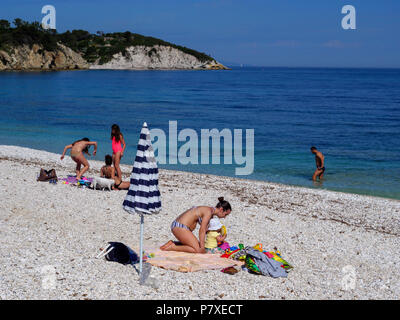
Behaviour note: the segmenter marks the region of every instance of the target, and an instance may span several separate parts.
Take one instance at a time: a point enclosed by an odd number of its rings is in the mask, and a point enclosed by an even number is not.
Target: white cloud
[[[358,43],[345,43],[339,40],[331,40],[322,44],[323,47],[332,48],[355,48],[360,47],[360,44]]]

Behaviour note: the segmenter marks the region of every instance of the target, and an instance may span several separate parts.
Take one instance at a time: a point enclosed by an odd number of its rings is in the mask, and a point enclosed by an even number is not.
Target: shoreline
[[[362,204],[364,202],[396,207],[398,208],[397,212],[400,213],[400,200],[388,198],[329,190],[325,189],[309,188],[301,186],[278,183],[260,180],[255,180],[226,176],[221,176],[205,173],[201,173],[164,169],[159,169],[160,190],[163,178],[176,177],[186,184],[190,184],[194,180],[201,183],[196,185],[203,185],[206,189],[208,181],[216,181],[220,180],[227,185],[226,189],[240,197],[241,201],[245,202],[249,205],[257,204],[262,199],[262,192],[256,189],[261,189],[267,191],[277,189],[295,197],[299,194],[316,196],[321,199],[325,198],[330,199],[341,199]],[[52,153],[47,151],[16,146],[0,145],[0,161],[16,161],[24,165],[35,165],[39,167],[50,166],[44,169],[54,168],[57,170],[69,170],[69,174],[75,175],[74,168],[75,164],[69,156],[66,156],[64,160],[60,160],[61,154]],[[373,221],[363,226],[368,230],[372,230],[391,235],[400,236],[400,217],[397,224],[392,221],[384,225],[380,225]],[[319,218],[325,220],[327,219],[351,226],[359,227],[358,218],[342,214],[338,217],[336,213],[334,216],[329,215]],[[103,161],[88,159],[90,167],[85,176],[99,176],[100,168],[104,165]],[[121,163],[122,176],[124,181],[129,180],[133,164],[129,165]],[[236,184],[251,186],[255,189],[243,196],[241,193],[244,187],[236,187]],[[303,206],[301,204],[291,202],[291,205],[296,205]],[[24,152],[29,156],[18,156]],[[5,156],[9,151],[11,156]],[[317,202],[313,207],[318,207]],[[314,209],[310,206],[310,210]]]
[[[378,196],[360,193],[348,192],[323,188],[316,188],[308,187],[300,185],[286,183],[282,183],[266,180],[256,179],[252,179],[222,175],[218,175],[209,173],[201,173],[193,171],[174,170],[170,169],[158,169],[162,170],[180,173],[185,173],[201,175],[210,176],[217,178],[219,177],[224,178],[229,178],[235,180],[250,182],[267,183],[267,184],[276,185],[282,187],[287,187],[298,188],[308,190],[312,190],[317,191],[319,190],[323,192],[330,192],[347,195],[351,195],[365,197],[374,199],[378,200],[380,199],[387,200],[396,201],[400,203],[400,199],[381,196]],[[126,164],[121,164],[122,165],[128,166]],[[96,159],[92,161],[97,161]]]
[[[223,175],[219,175],[208,173],[203,173],[192,171],[177,170],[169,169],[159,168],[160,171],[164,171],[173,173],[186,174],[190,174],[214,177],[215,178],[233,179],[233,181],[237,180],[246,182],[251,183],[265,183],[282,187],[300,188],[305,190],[337,193],[345,195],[349,195],[365,197],[378,200],[386,200],[395,201],[400,203],[400,199],[393,198],[381,196],[377,196],[368,194],[348,192],[344,191],[334,190],[323,188],[314,188],[300,185],[292,184],[281,183],[272,181],[256,179],[251,179],[239,177],[240,176],[235,177]],[[7,160],[4,154],[3,148],[10,148],[10,150],[17,148],[42,152],[54,155],[60,156],[61,154],[56,153],[44,150],[18,146],[14,145],[0,145],[0,160]],[[128,173],[128,179],[130,174],[127,170],[131,170],[133,163],[134,158],[131,164],[126,164],[121,162],[120,166],[122,171],[126,176]],[[103,161],[97,160],[92,160],[88,158],[88,161],[95,164],[97,169],[103,167]],[[14,157],[9,158],[19,161],[23,160],[22,159]],[[62,164],[56,161],[57,165],[61,165]],[[66,159],[70,157],[66,153]],[[92,166],[89,171],[93,170]]]
[[[78,68],[70,69],[66,68],[54,69],[6,69],[0,70],[0,72],[8,73],[19,72],[35,73],[42,72],[53,72],[76,71],[97,71],[95,70],[102,71],[226,71],[232,70],[231,68],[221,69],[197,68],[94,68],[88,67],[90,68]]]
[[[346,299],[397,299],[400,295],[400,259],[398,252],[400,241],[400,202],[395,200],[283,185],[259,181],[161,169],[159,183],[163,211],[157,215],[146,216],[144,227],[144,246],[148,248],[158,246],[173,238],[169,228],[172,221],[182,212],[194,205],[215,205],[218,196],[223,196],[231,203],[233,211],[223,222],[228,232],[227,240],[232,246],[242,243],[246,246],[261,243],[267,251],[276,246],[281,252],[284,259],[295,267],[286,278],[274,279],[241,271],[233,276],[224,274],[218,270],[188,273],[183,273],[152,267],[151,276],[159,282],[159,289],[138,285],[138,275],[131,267],[94,258],[108,241],[120,241],[137,251],[139,239],[140,220],[137,215],[129,215],[121,208],[126,191],[101,191],[35,181],[40,168],[55,168],[59,178],[74,173],[74,163],[68,156],[61,162],[59,154],[12,146],[0,146],[0,187],[2,198],[0,205],[0,229],[3,244],[0,248],[0,299],[206,299],[228,300],[249,299]],[[50,267],[54,269],[55,282],[53,287],[47,288],[44,268]],[[97,175],[103,162],[90,160],[91,169],[86,176]],[[124,181],[130,176],[132,166],[122,165]],[[347,287],[346,282],[348,269],[354,278],[354,286]],[[194,233],[198,237],[198,226]]]

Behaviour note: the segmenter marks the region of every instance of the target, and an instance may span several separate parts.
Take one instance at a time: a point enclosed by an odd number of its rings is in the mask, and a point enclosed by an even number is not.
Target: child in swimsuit
[[[112,139],[113,160],[114,166],[116,170],[116,176],[120,179],[122,180],[122,172],[120,168],[120,161],[124,153],[126,146],[123,136],[118,125],[117,124],[113,124],[111,128],[111,141]]]

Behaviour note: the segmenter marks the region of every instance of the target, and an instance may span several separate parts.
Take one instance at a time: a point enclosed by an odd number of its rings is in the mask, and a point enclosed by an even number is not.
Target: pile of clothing
[[[74,186],[83,187],[90,187],[93,181],[93,178],[81,177],[83,178],[79,180],[75,177],[77,176],[69,175],[65,178],[61,178],[62,184],[70,184]]]
[[[275,278],[278,277],[287,277],[288,272],[293,268],[287,261],[282,258],[280,253],[275,247],[274,250],[269,252],[262,249],[262,244],[258,243],[253,247],[248,246],[244,248],[243,244],[239,244],[239,246],[233,246],[226,250],[220,257],[243,261],[245,262],[244,269],[251,273],[263,275],[268,275]],[[233,274],[231,270],[224,270],[222,272]]]

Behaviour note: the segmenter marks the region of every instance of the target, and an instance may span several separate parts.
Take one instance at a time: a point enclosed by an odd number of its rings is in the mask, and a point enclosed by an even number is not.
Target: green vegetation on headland
[[[13,48],[19,46],[25,45],[29,45],[31,48],[33,44],[38,44],[42,46],[44,50],[51,51],[56,50],[58,46],[57,41],[58,36],[55,32],[50,30],[48,31],[43,29],[39,23],[40,22],[35,22],[29,23],[17,18],[14,21],[15,28],[12,28],[10,23],[6,20],[0,20],[0,49],[10,53]]]
[[[165,46],[169,46],[196,57],[199,61],[204,62],[213,61],[213,58],[203,53],[181,46],[176,45],[153,37],[149,37],[127,31],[126,32],[106,33],[99,31],[94,35],[84,30],[75,30],[59,33],[55,30],[44,30],[39,22],[27,22],[17,18],[13,21],[14,27],[6,20],[0,20],[0,49],[10,54],[14,47],[28,45],[31,49],[34,44],[39,44],[45,51],[53,51],[58,48],[58,44],[62,44],[78,53],[88,62],[102,64],[109,62],[115,53],[122,53],[125,57],[128,47],[135,46],[145,46],[152,47],[156,45]],[[151,49],[149,55],[156,54],[156,50]]]

